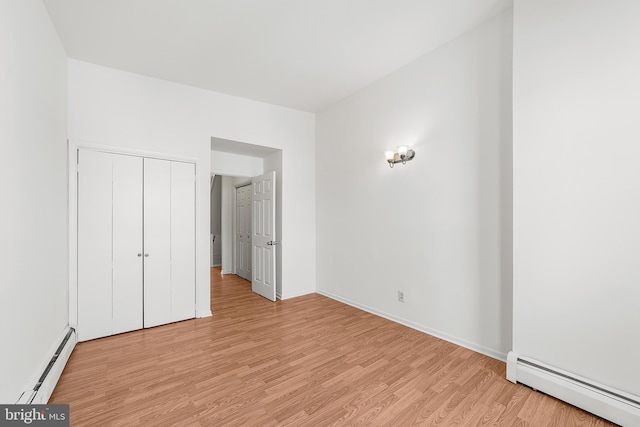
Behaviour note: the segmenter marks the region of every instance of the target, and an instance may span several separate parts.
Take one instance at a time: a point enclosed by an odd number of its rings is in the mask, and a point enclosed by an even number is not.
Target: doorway
[[[236,260],[235,236],[230,225],[235,219],[235,188],[251,182],[251,177],[262,175],[266,171],[276,171],[275,204],[276,209],[275,220],[276,235],[273,240],[280,243],[274,246],[276,262],[275,271],[276,296],[280,297],[282,293],[282,265],[283,261],[282,252],[282,182],[282,162],[283,152],[279,149],[261,146],[235,141],[211,137],[211,174],[220,175],[222,189],[221,204],[223,206],[221,216],[222,220],[221,237],[215,240],[221,243],[221,274],[237,273]],[[225,190],[225,184],[233,183],[231,191]]]

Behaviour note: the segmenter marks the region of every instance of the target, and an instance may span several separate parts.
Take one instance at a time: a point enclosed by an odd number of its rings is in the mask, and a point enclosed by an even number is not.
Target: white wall
[[[493,356],[504,359],[511,346],[511,115],[511,11],[508,11],[386,77],[351,97],[320,113],[317,118],[317,287],[321,292]],[[410,163],[389,168],[384,157],[384,151],[406,143],[416,150],[416,158]],[[397,302],[397,290],[404,291],[405,303]]]
[[[0,191],[2,204],[0,210],[0,334],[2,341],[0,356],[0,403],[15,403],[22,392],[33,386],[49,360],[68,321],[67,294],[68,290],[67,171],[67,58],[44,6],[40,0],[0,1],[0,132],[1,149],[0,164]]]
[[[633,0],[529,0],[515,3],[514,73],[514,352],[640,397],[640,308],[640,161],[640,48],[640,2]]]
[[[250,177],[262,174],[263,166],[263,159],[258,157],[249,156],[211,150],[211,171],[217,175],[234,176],[248,176]]]
[[[211,164],[211,136],[279,149],[289,154],[283,157],[283,166],[292,182],[286,189],[283,198],[300,201],[300,206],[283,208],[283,234],[287,236],[287,246],[283,248],[283,287],[285,296],[313,292],[315,288],[314,280],[309,280],[309,271],[315,276],[315,198],[312,190],[315,184],[314,144],[315,117],[311,114],[230,96],[77,61],[69,60],[69,135],[70,139],[190,157],[198,159],[197,256],[197,298],[199,311],[209,310],[209,196]]]

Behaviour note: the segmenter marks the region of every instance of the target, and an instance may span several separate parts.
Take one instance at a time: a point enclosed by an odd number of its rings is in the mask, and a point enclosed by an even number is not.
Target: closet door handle
[[[145,257],[149,257],[149,254],[147,253],[144,254]]]
[[[142,256],[142,253],[138,253],[137,256],[140,257]]]

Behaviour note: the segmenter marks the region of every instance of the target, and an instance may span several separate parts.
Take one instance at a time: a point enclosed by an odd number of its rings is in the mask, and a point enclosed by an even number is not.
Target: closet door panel
[[[195,165],[189,163],[171,162],[171,322],[195,317]]]
[[[143,226],[143,159],[135,156],[118,155],[113,157],[113,334],[139,329],[143,327]]]
[[[171,261],[170,257],[171,249],[171,161],[144,158],[144,327],[150,327],[171,322]]]
[[[78,192],[78,265],[78,328],[79,340],[83,341],[112,334],[112,182],[112,154],[80,150],[79,155]]]

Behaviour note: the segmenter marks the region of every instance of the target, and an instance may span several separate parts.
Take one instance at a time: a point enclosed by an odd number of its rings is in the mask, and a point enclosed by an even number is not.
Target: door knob
[[[140,257],[142,256],[142,253],[138,253],[137,256]]]
[[[149,254],[147,253],[144,254],[145,257],[149,257]]]

